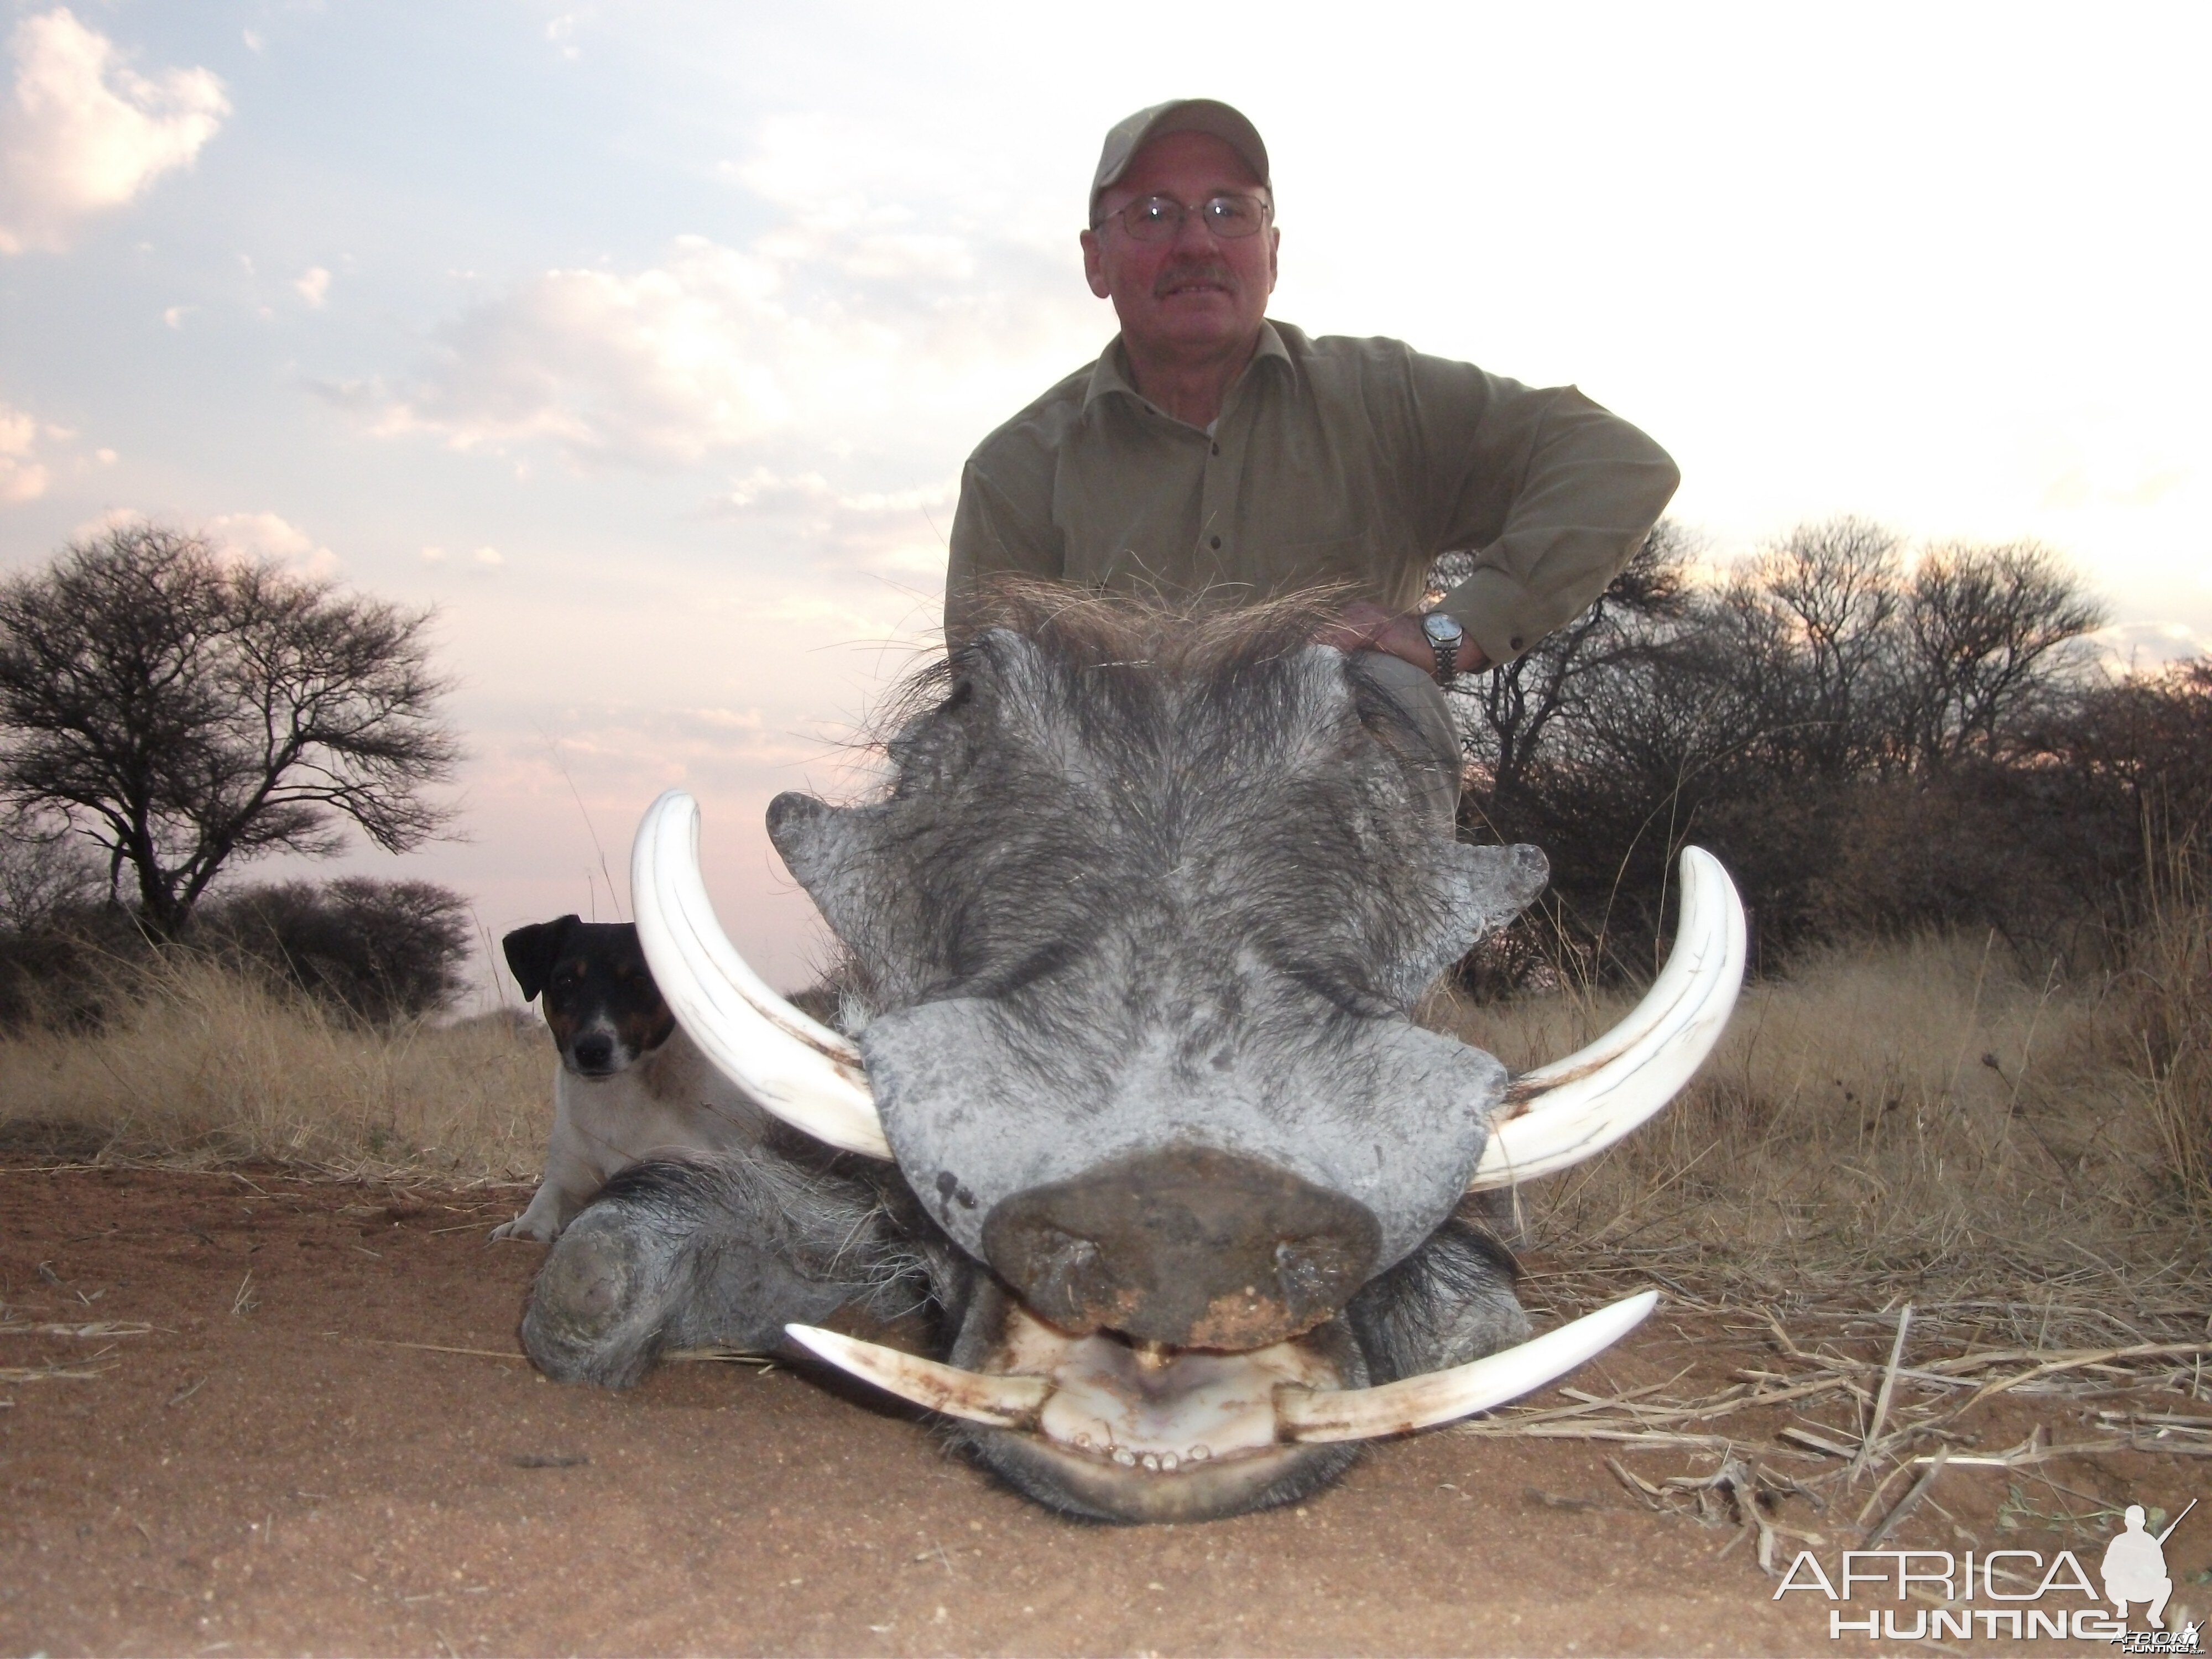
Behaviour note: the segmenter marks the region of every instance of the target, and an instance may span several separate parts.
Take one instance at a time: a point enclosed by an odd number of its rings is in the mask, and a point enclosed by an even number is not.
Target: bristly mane
[[[1235,609],[1200,599],[1178,602],[1155,596],[1128,596],[1028,577],[995,578],[981,586],[966,610],[966,634],[948,644],[946,654],[909,677],[888,699],[876,723],[886,738],[939,706],[955,690],[984,633],[1000,628],[1033,641],[1060,667],[1073,673],[1134,669],[1144,678],[1216,687],[1225,696],[1271,678],[1266,671],[1302,653],[1340,613],[1355,592],[1347,585],[1315,586]],[[1401,708],[1360,672],[1354,655],[1347,673],[1362,721],[1374,736],[1405,760],[1420,753],[1420,739]]]
[[[968,611],[972,634],[999,626],[1036,641],[1073,666],[1139,661],[1184,675],[1279,659],[1300,650],[1340,612],[1353,591],[1346,584],[1316,587],[1231,609],[1204,599],[1179,602],[1156,595],[1120,595],[1035,578],[1000,577],[981,587]],[[957,660],[966,642],[955,641],[948,655]]]

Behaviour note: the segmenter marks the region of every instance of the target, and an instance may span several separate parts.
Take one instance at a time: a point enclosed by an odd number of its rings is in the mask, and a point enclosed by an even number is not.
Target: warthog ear
[[[806,793],[793,791],[778,793],[766,810],[766,827],[772,843],[795,878],[820,901],[819,884],[834,881],[849,840],[848,827],[853,809],[839,809]]]
[[[770,839],[792,874],[807,891],[831,929],[848,948],[866,956],[872,913],[880,928],[883,908],[875,886],[883,874],[868,846],[868,825],[880,815],[872,808],[833,805],[799,792],[786,792],[773,799],[766,812],[766,825]]]
[[[1549,881],[1548,860],[1540,849],[1532,845],[1479,846],[1461,844],[1454,848],[1459,890],[1454,896],[1453,913],[1464,934],[1454,958],[1512,920],[1534,900]]]

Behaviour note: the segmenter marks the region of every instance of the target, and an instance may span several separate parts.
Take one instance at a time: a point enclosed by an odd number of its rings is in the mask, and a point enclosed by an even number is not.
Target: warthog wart
[[[1664,1104],[1717,1037],[1742,972],[1741,910],[1717,864],[1686,854],[1682,933],[1665,974],[1621,1028],[1566,1060],[1512,1081],[1494,1057],[1413,1023],[1413,1006],[1442,971],[1535,896],[1547,876],[1536,849],[1465,845],[1436,808],[1417,724],[1360,658],[1308,642],[1326,606],[1297,602],[1200,617],[1029,585],[998,595],[998,618],[909,690],[881,798],[845,808],[787,793],[769,807],[770,836],[848,951],[841,1036],[774,996],[727,945],[704,897],[690,799],[664,796],[641,826],[633,874],[641,938],[667,1000],[704,1051],[787,1125],[758,1147],[638,1164],[613,1181],[556,1243],[532,1294],[523,1337],[551,1376],[627,1385],[669,1345],[797,1341],[843,1369],[947,1414],[975,1455],[1019,1489],[1060,1510],[1112,1520],[1196,1519],[1289,1501],[1334,1477],[1364,1439],[1451,1419],[1540,1386],[1619,1336],[1650,1310],[1648,1293],[1529,1341],[1510,1258],[1468,1202],[1469,1191],[1550,1171],[1611,1143]],[[831,1310],[854,1306],[878,1316],[925,1310],[942,1358],[914,1356],[814,1328]]]

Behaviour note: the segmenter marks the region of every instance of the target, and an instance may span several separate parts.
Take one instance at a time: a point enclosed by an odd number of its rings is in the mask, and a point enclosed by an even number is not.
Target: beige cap
[[[1251,169],[1262,185],[1272,191],[1267,151],[1252,122],[1230,105],[1209,99],[1170,100],[1143,110],[1119,122],[1106,136],[1090,198],[1090,219],[1095,222],[1100,195],[1120,179],[1141,148],[1157,137],[1178,131],[1194,131],[1213,136],[1228,143]]]

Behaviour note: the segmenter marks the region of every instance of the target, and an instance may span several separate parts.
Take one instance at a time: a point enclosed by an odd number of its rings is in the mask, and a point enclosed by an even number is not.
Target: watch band
[[[1430,641],[1436,664],[1435,677],[1440,685],[1449,687],[1457,677],[1457,661],[1463,635],[1455,637],[1448,642],[1431,637]]]
[[[1440,686],[1449,689],[1458,676],[1458,660],[1467,635],[1455,618],[1440,611],[1431,611],[1421,617],[1422,632],[1431,646],[1435,663],[1435,678]]]

